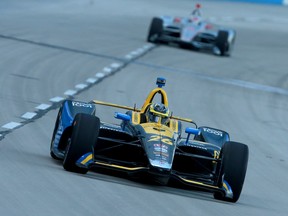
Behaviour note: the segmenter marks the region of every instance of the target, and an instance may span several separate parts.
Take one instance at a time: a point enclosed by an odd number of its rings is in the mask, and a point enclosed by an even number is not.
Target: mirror
[[[115,112],[114,116],[116,119],[120,119],[124,121],[130,121],[131,120],[131,116],[129,116],[129,115],[117,112]]]

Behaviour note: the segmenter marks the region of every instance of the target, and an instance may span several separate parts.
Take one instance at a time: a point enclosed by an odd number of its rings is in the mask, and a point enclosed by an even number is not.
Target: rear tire
[[[88,168],[84,168],[76,166],[76,161],[85,154],[93,151],[93,147],[97,141],[100,125],[100,121],[98,117],[91,115],[82,113],[78,113],[74,118],[71,139],[69,139],[63,163],[63,166],[65,170],[73,172],[85,174],[88,172]]]
[[[214,193],[214,198],[220,200],[231,202],[237,202],[240,196],[244,182],[246,174],[247,167],[249,154],[249,150],[247,145],[240,143],[230,141],[225,143],[221,151],[220,159],[222,157],[222,165],[220,173],[219,186],[223,186],[222,177],[223,175],[226,182],[227,181],[231,187],[233,194],[233,198],[229,198],[225,197],[219,192]]]
[[[218,33],[218,35],[216,39],[216,44],[215,44],[218,48],[220,52],[221,57],[222,56],[226,55],[227,51],[228,53],[229,48],[229,44],[228,39],[229,33],[227,31],[223,31],[221,29]]]
[[[163,20],[160,18],[154,17],[151,22],[148,34],[147,41],[150,42],[154,43],[156,42],[158,37],[162,34],[163,30]]]

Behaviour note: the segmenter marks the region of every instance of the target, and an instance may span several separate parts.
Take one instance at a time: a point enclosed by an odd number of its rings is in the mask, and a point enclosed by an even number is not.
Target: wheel
[[[62,109],[61,107],[58,113],[54,128],[51,140],[50,149],[50,155],[53,159],[57,160],[61,160],[61,158],[57,157],[52,150],[54,141],[55,139],[56,133],[58,129],[59,125],[60,117],[61,113],[61,109]]]
[[[230,141],[225,143],[221,151],[220,159],[222,157],[222,163],[220,173],[219,186],[223,186],[222,178],[224,175],[224,180],[228,182],[231,187],[233,194],[232,198],[223,197],[221,193],[218,192],[214,193],[214,198],[217,199],[226,201],[231,202],[237,202],[240,196],[244,182],[247,168],[249,154],[249,150],[247,145],[240,143]]]
[[[88,172],[88,168],[77,167],[76,162],[80,157],[89,152],[93,152],[93,147],[97,141],[100,125],[100,121],[98,117],[91,115],[82,113],[78,113],[75,117],[73,123],[73,127],[71,137],[71,139],[69,139],[63,162],[63,166],[65,170],[73,172],[80,173],[84,174]]]
[[[159,18],[154,17],[152,20],[152,21],[150,25],[149,31],[147,39],[148,42],[152,42],[152,43],[156,42],[157,38],[160,36],[163,30],[163,20]]]
[[[229,33],[226,31],[222,31],[221,29],[218,33],[218,35],[216,39],[216,43],[215,44],[218,49],[219,49],[220,53],[221,56],[227,55],[225,54],[228,52],[229,48],[229,44],[228,39]]]

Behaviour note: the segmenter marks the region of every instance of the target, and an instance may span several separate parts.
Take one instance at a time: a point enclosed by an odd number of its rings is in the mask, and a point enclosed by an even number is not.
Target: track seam
[[[38,110],[34,112],[27,112],[23,114],[20,118],[25,119],[20,122],[10,122],[5,124],[1,126],[4,131],[0,131],[0,140],[4,139],[6,135],[10,134],[15,130],[20,128],[36,120],[41,118],[45,115],[50,111],[59,108],[65,99],[74,99],[74,95],[75,96],[85,91],[99,83],[108,77],[120,71],[136,61],[138,59],[145,55],[157,47],[153,44],[147,44],[133,51],[128,54],[123,58],[119,58],[111,56],[105,55],[76,50],[59,46],[52,45],[44,43],[40,43],[22,39],[0,35],[0,38],[4,38],[32,44],[37,45],[53,48],[60,49],[67,51],[77,52],[83,54],[87,54],[95,56],[113,60],[119,62],[114,62],[107,66],[102,69],[102,71],[98,72],[92,77],[88,78],[82,83],[75,85],[75,88],[66,90],[63,97],[59,96],[54,97],[49,99],[50,104],[42,103],[34,108]]]

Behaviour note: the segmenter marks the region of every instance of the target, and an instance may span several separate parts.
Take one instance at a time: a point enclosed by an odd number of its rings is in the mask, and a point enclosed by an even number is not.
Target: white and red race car
[[[222,56],[230,56],[235,42],[236,36],[236,31],[233,29],[229,29],[218,26],[202,18],[200,11],[200,4],[196,4],[195,8],[192,12],[190,16],[186,17],[171,16],[167,16],[153,17],[148,34],[147,41],[154,43],[172,43],[177,44],[181,47],[196,50],[205,50],[212,51],[214,54]]]

